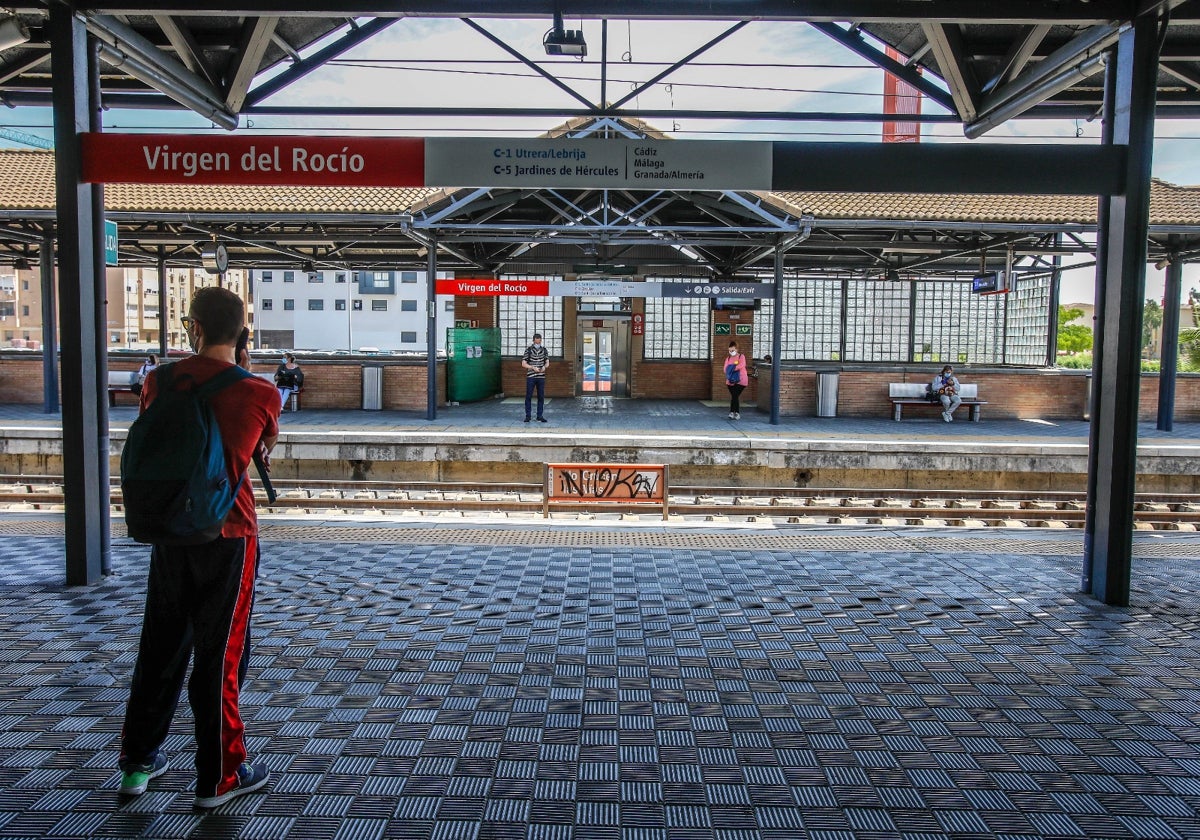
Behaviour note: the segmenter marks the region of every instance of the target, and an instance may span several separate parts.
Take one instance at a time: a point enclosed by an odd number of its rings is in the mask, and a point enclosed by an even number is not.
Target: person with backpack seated
[[[297,393],[303,386],[304,375],[302,370],[296,362],[293,353],[285,353],[284,360],[278,367],[274,376],[276,385],[278,389],[281,402],[281,406],[286,406],[288,400],[291,395]]]
[[[226,288],[210,287],[197,290],[183,324],[196,355],[155,368],[148,376],[141,394],[141,413],[130,429],[121,458],[122,498],[131,538],[152,544],[143,624],[124,722],[119,759],[122,796],[144,794],[151,780],[167,771],[169,759],[163,749],[191,660],[192,668],[187,690],[195,726],[195,808],[206,810],[265,787],[270,775],[265,764],[248,762],[238,698],[249,661],[251,609],[259,557],[258,528],[248,468],[255,456],[264,463],[277,439],[280,402],[274,387],[235,364],[238,341],[244,332],[244,303]]]

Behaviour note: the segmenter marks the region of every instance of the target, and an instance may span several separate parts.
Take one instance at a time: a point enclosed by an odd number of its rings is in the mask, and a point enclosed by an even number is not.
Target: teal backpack
[[[120,473],[125,519],[130,537],[137,542],[164,545],[199,545],[217,539],[246,475],[232,485],[226,467],[223,440],[210,403],[213,394],[252,375],[237,365],[221,372],[199,386],[188,386],[191,376],[174,377],[174,364],[160,365],[156,372],[157,396],[131,426],[121,456]]]

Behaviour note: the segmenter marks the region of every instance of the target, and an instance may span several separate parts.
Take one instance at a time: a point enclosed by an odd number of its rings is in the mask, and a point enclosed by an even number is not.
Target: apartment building
[[[426,352],[427,346],[426,272],[403,270],[356,271],[324,270],[310,272],[278,267],[250,271],[250,278],[255,304],[255,347],[260,348],[325,351],[370,349],[387,352]],[[437,349],[444,349],[446,328],[454,325],[454,301],[452,296],[437,297]],[[454,275],[439,273],[438,278],[448,278]]]

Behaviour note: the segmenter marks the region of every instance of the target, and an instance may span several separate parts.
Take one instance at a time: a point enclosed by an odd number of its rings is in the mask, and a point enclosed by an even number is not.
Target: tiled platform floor
[[[292,539],[268,529],[258,600],[252,675],[243,699],[251,750],[276,772],[269,794],[243,797],[207,815],[192,811],[190,720],[182,710],[167,746],[172,767],[137,801],[119,801],[114,761],[144,594],[144,548],[117,541],[113,575],[94,588],[62,587],[61,537],[0,535],[0,836],[7,838],[143,837],[332,840],[524,838],[531,840],[784,840],[1031,838],[1198,838],[1200,826],[1200,540],[1139,536],[1132,608],[1115,610],[1076,595],[1079,537],[1010,539],[994,532],[945,538],[791,533],[790,541],[759,535],[736,551],[675,534],[668,548],[644,533],[625,547],[573,545],[548,528],[544,539],[467,545],[433,528],[380,531],[376,539]]]

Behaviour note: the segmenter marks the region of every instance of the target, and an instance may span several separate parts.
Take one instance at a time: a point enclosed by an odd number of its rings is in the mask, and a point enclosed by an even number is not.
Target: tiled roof
[[[1096,224],[1097,200],[1090,196],[1038,195],[1027,196],[999,195],[785,192],[770,196],[793,214],[811,213],[816,219],[1051,224]],[[444,195],[444,190],[421,188],[286,187],[241,185],[158,185],[112,184],[105,188],[105,204],[112,211],[227,213],[398,213]],[[54,206],[54,161],[52,152],[0,149],[0,210],[52,210]],[[1152,186],[1151,225],[1200,225],[1200,187],[1183,187],[1154,179]]]
[[[912,220],[934,222],[961,222],[1095,225],[1097,220],[1097,200],[1094,196],[1047,195],[890,194],[883,193],[786,192],[773,194],[793,214],[809,213],[819,220]],[[1200,187],[1184,187],[1153,179],[1151,190],[1151,225],[1200,225]]]

